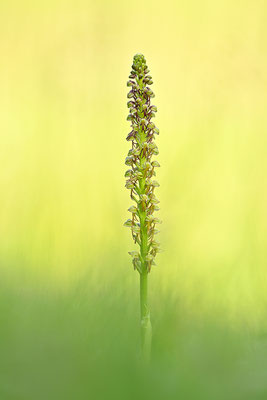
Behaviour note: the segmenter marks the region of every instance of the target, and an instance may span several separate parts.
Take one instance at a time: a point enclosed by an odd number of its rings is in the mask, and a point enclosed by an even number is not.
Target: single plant
[[[160,250],[160,243],[153,238],[159,231],[154,227],[161,222],[158,218],[154,216],[154,212],[159,210],[158,204],[159,202],[154,193],[155,188],[160,184],[152,178],[156,175],[155,168],[160,166],[156,160],[152,160],[153,156],[158,154],[159,152],[154,140],[155,136],[159,134],[159,130],[151,120],[155,115],[157,108],[151,104],[151,98],[156,97],[148,85],[153,83],[152,78],[149,73],[145,58],[142,54],[135,54],[133,61],[132,69],[127,86],[131,88],[127,96],[129,99],[127,105],[129,109],[129,114],[127,120],[131,121],[131,131],[127,137],[127,141],[132,141],[132,147],[129,151],[124,164],[132,168],[127,170],[125,174],[126,180],[126,188],[130,190],[131,199],[136,203],[127,210],[132,214],[132,218],[127,220],[124,225],[131,229],[133,239],[135,244],[139,245],[139,251],[133,251],[129,252],[132,258],[133,265],[140,275],[140,297],[141,319],[141,338],[142,352],[146,361],[150,359],[152,330],[150,319],[150,314],[148,302],[148,275],[151,270],[152,265],[155,265],[154,259],[156,255]]]

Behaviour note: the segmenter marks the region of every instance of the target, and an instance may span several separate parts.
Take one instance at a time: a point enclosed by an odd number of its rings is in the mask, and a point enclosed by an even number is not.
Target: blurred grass
[[[264,369],[267,296],[266,283],[267,229],[266,149],[267,143],[266,88],[266,3],[262,0],[229,2],[195,1],[138,2],[131,8],[127,2],[56,1],[44,3],[25,1],[1,2],[0,11],[0,182],[1,354],[0,394],[2,399],[119,398],[148,394],[152,398],[176,398],[178,393],[190,398],[265,399]],[[137,52],[145,53],[154,80],[155,102],[159,110],[156,123],[161,132],[158,142],[162,167],[159,172],[162,227],[161,240],[164,250],[151,277],[150,292],[154,330],[154,361],[150,372],[141,371],[138,362],[138,277],[132,270],[127,252],[133,248],[130,234],[122,227],[130,203],[128,193],[124,188],[124,158],[129,148],[125,138],[129,128],[126,118],[126,82],[133,55]]]
[[[139,330],[136,321],[138,313],[134,303],[137,299],[133,292],[128,291],[128,298],[123,291],[118,295],[118,287],[114,285],[100,291],[86,283],[81,283],[66,293],[53,292],[44,288],[35,288],[29,281],[28,286],[18,287],[13,292],[1,286],[1,329],[0,394],[3,399],[80,399],[93,398],[98,399],[149,398],[158,399],[167,398],[174,399],[178,397],[194,399],[264,399],[266,395],[266,335],[252,335],[247,330],[235,331],[217,319],[203,318],[197,321],[184,311],[181,304],[165,298],[161,302],[160,307],[154,304],[154,335],[152,364],[148,371],[143,368],[137,351]]]

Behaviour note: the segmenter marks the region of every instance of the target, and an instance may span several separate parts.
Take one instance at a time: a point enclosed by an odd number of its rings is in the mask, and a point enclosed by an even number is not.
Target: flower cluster
[[[131,141],[132,147],[129,151],[124,163],[131,168],[125,172],[126,182],[126,188],[130,190],[131,198],[137,203],[129,208],[132,218],[127,220],[124,225],[131,228],[132,235],[134,240],[140,247],[140,252],[136,251],[128,252],[132,256],[134,268],[141,273],[145,271],[150,271],[151,265],[155,264],[154,259],[156,255],[160,250],[159,244],[154,237],[159,231],[154,226],[162,222],[152,214],[159,209],[158,204],[159,202],[155,195],[154,190],[160,184],[153,178],[156,174],[154,169],[160,166],[156,160],[152,160],[153,156],[158,154],[159,152],[154,140],[155,136],[159,134],[159,130],[151,120],[155,115],[157,108],[151,104],[151,99],[155,96],[153,92],[149,87],[153,82],[148,69],[145,58],[142,54],[135,54],[132,67],[127,86],[131,88],[128,94],[129,100],[127,104],[129,109],[129,113],[127,120],[131,121],[131,131],[127,137],[127,141]]]

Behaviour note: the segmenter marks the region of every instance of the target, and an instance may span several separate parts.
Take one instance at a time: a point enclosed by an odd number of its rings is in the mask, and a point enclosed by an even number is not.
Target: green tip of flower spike
[[[133,61],[133,66],[132,66],[134,70],[138,70],[141,66],[141,68],[145,66],[146,66],[146,61],[144,55],[140,53],[138,53],[134,56]]]

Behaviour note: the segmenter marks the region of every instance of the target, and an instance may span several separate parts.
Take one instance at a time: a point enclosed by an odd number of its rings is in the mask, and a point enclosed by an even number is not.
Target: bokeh
[[[0,262],[0,350],[0,400],[135,399],[267,399],[267,273],[266,269],[267,249],[267,112],[267,4],[264,0],[224,1],[127,1],[117,0],[10,1],[0,3]],[[131,202],[124,184],[125,159],[130,145],[125,139],[128,132],[126,86],[133,56],[138,52],[144,53],[153,78],[154,103],[158,109],[155,121],[161,132],[157,140],[161,167],[158,173],[161,227],[160,240],[164,250],[157,258],[157,264],[150,275],[149,288],[153,329],[152,361],[149,370],[142,368],[139,351],[139,313],[138,274],[133,270],[128,252],[134,249],[130,233],[123,225]]]

